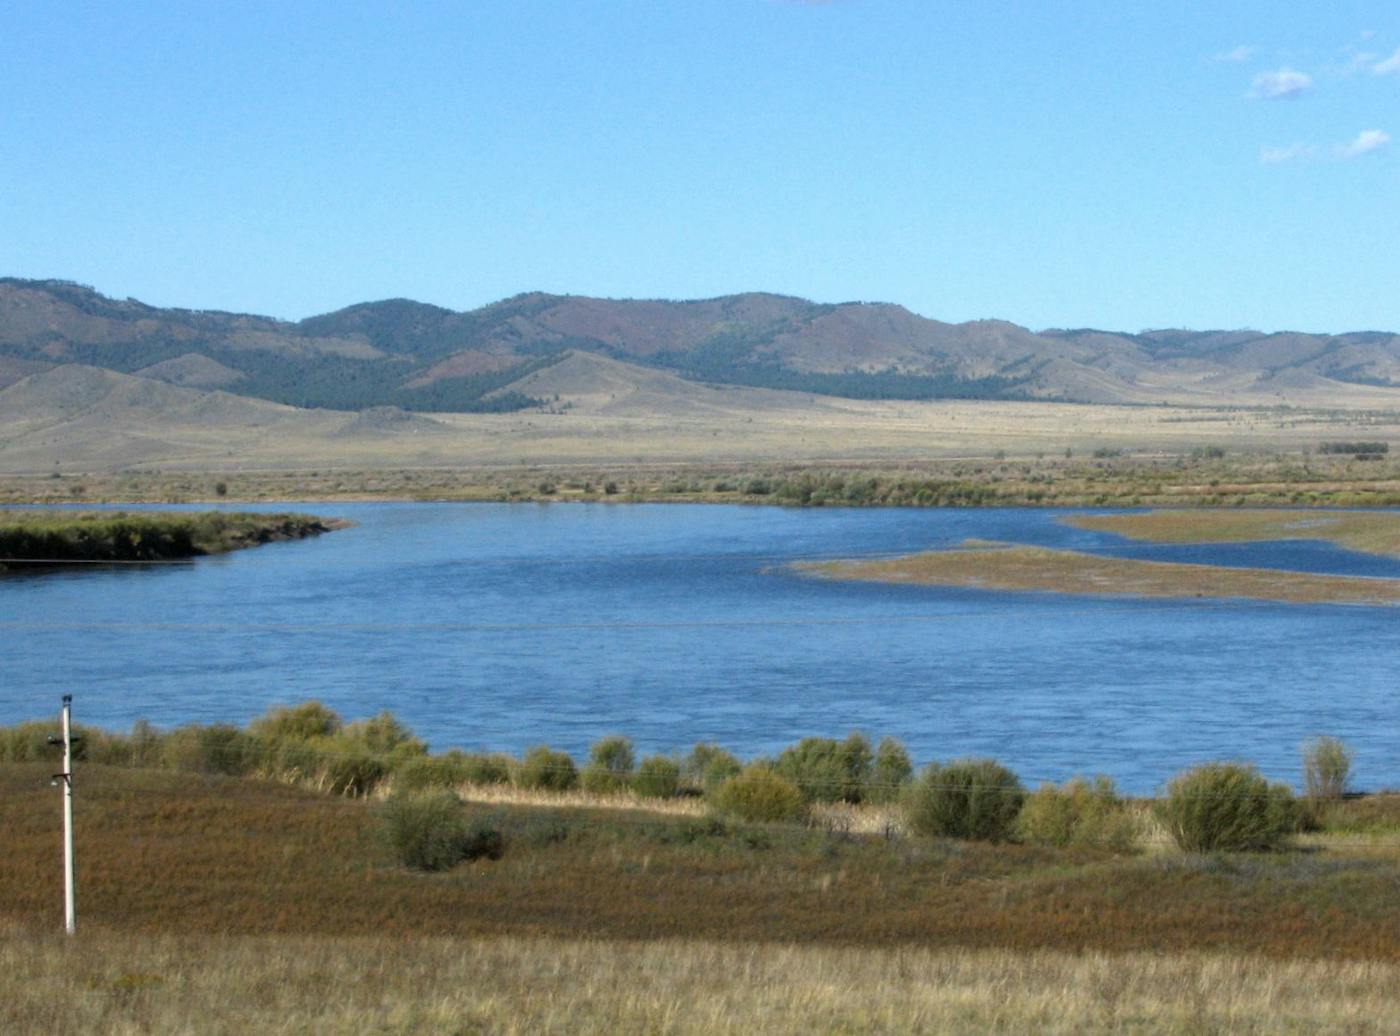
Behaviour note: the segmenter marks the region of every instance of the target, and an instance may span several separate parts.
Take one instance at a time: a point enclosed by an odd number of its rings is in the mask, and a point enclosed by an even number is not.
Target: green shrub
[[[383,756],[391,755],[400,758],[425,755],[427,751],[426,745],[412,734],[410,730],[386,709],[373,718],[353,723],[343,728],[342,736],[361,744],[372,753]]]
[[[687,756],[682,766],[682,778],[687,786],[705,794],[710,794],[725,781],[742,771],[742,765],[734,755],[713,743],[698,742]]]
[[[334,735],[341,730],[342,722],[338,715],[319,702],[313,700],[291,707],[275,707],[249,724],[249,733],[269,744],[303,741]]]
[[[503,853],[503,840],[499,830],[492,821],[478,820],[469,823],[461,803],[453,793],[443,791],[421,795],[397,795],[387,800],[381,810],[386,837],[398,860],[407,867],[424,871],[440,871],[449,869],[463,860],[484,857],[496,859]]]
[[[582,772],[581,781],[584,790],[596,794],[611,794],[630,788],[635,762],[635,757],[630,739],[619,735],[611,735],[600,740],[592,746],[589,762]]]
[[[807,801],[822,802],[844,801],[854,803],[861,802],[871,773],[873,755],[868,739],[858,733],[853,733],[843,741],[821,738],[807,738],[780,754],[774,764],[774,770],[797,786]]]
[[[876,749],[871,777],[865,795],[867,801],[881,803],[896,802],[913,777],[913,766],[907,751],[899,740],[889,737],[881,739]]]
[[[51,736],[58,736],[61,722],[56,718],[51,721],[29,721],[7,728],[0,728],[0,761],[19,762],[61,762],[62,756],[61,746],[48,742]],[[96,729],[74,724],[72,728],[73,741],[72,754],[74,761],[91,761],[94,745],[102,746],[121,735],[110,735]],[[111,762],[110,758],[97,761]]]
[[[305,744],[311,759],[305,776],[322,789],[330,792],[352,796],[365,796],[388,775],[389,769],[385,756],[375,752],[364,742],[350,737],[343,733],[332,737],[318,738]]]
[[[1303,749],[1305,790],[1308,798],[1316,803],[1340,800],[1347,790],[1352,766],[1352,753],[1339,739],[1332,737],[1318,737],[1305,744]]]
[[[394,771],[395,788],[404,792],[430,789],[451,789],[467,783],[467,758],[465,753],[455,750],[438,755],[424,755],[404,760]]]
[[[547,746],[541,745],[530,749],[526,754],[516,774],[516,782],[519,787],[527,789],[562,791],[573,789],[578,784],[578,774],[574,762],[567,753],[553,751]]]
[[[1025,794],[1023,787],[1014,773],[989,759],[972,759],[928,766],[919,779],[910,785],[903,798],[906,818],[911,830],[920,835],[997,842],[1011,838]]]
[[[671,798],[678,795],[680,782],[680,765],[674,760],[665,756],[655,755],[642,760],[633,783],[634,789],[639,796],[650,798]]]
[[[1062,847],[1073,845],[1094,845],[1121,852],[1131,849],[1137,837],[1137,822],[1118,795],[1111,779],[1101,776],[1090,780],[1075,778],[1058,787],[1048,782],[1026,798],[1018,818],[1017,829],[1021,838],[1030,843]]]
[[[190,725],[173,730],[163,738],[160,747],[160,766],[178,771],[215,775],[239,776],[252,773],[261,766],[266,748],[246,732],[230,724],[207,725]]]
[[[747,821],[779,821],[796,819],[802,815],[804,808],[803,796],[797,786],[765,763],[754,763],[746,767],[738,774],[724,781],[715,791],[712,800],[716,809]]]
[[[1290,789],[1285,784],[1270,785],[1253,766],[1229,763],[1208,763],[1182,772],[1168,784],[1166,798],[1158,806],[1159,817],[1179,848],[1194,852],[1264,850],[1274,848],[1299,827],[1301,813]]]

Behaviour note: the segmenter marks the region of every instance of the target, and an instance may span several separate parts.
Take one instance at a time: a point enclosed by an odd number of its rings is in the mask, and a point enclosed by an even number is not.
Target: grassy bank
[[[14,927],[0,930],[0,1027],[9,1032],[176,1032],[298,1034],[313,1032],[560,1034],[591,1032],[667,1034],[992,1032],[997,1033],[1393,1033],[1400,968],[1391,963],[1291,962],[1222,954],[1127,954],[847,948],[790,944],[749,945],[669,939],[647,942],[519,937],[493,939],[143,936],[86,930],[77,941]]]
[[[343,527],[345,523],[301,514],[263,514],[216,512],[196,513],[85,511],[36,512],[0,510],[0,570],[6,562],[133,561],[167,561],[228,552],[274,541],[304,538]]]
[[[1093,555],[1080,552],[1010,544],[971,544],[959,550],[936,551],[889,559],[800,563],[797,569],[831,579],[940,586],[1093,595],[1124,595],[1164,598],[1240,598],[1281,602],[1368,605],[1393,605],[1400,601],[1400,580],[1315,574],[1275,570],[1150,561]],[[1096,523],[1095,528],[1111,527]]]
[[[789,506],[1380,506],[1400,503],[1400,456],[1356,457],[1313,453],[1228,453],[1212,449],[1183,454],[1137,453],[1109,449],[1067,457],[1054,453],[938,459],[890,463],[808,463],[553,465],[526,464],[475,468],[414,467],[221,472],[217,474],[143,472],[0,478],[0,502],[200,502],[226,498],[249,501],[394,499],[399,500],[767,503]]]

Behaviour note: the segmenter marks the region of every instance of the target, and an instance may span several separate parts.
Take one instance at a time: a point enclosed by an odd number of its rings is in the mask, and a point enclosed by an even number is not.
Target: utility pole
[[[70,936],[76,932],[75,887],[75,872],[73,826],[72,746],[74,739],[71,727],[71,695],[62,695],[61,732],[59,737],[49,737],[49,743],[62,745],[63,753],[63,772],[54,775],[53,782],[56,786],[62,781],[63,799],[65,929]]]

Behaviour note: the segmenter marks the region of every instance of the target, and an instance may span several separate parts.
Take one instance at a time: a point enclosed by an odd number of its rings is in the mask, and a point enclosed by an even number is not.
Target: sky
[[[1400,6],[1393,1],[1331,3],[936,0],[464,0],[441,2],[8,3],[0,21],[0,276],[67,278],[155,305],[243,311],[297,319],[358,302],[400,296],[463,310],[528,290],[614,297],[699,298],[760,289],[828,302],[888,300],[942,321],[999,318],[1034,327],[1400,330]]]

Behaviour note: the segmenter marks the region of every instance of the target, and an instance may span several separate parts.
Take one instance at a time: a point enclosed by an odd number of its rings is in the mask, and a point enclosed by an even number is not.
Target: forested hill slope
[[[197,389],[214,389],[299,406],[354,410],[383,405],[438,411],[511,410],[541,402],[523,389],[569,354],[590,353],[707,382],[861,398],[920,399],[944,398],[1039,399],[1109,403],[1342,401],[1355,390],[1400,387],[1400,336],[1385,331],[1326,335],[1241,331],[1153,331],[1134,334],[1088,330],[1033,331],[1001,320],[943,323],[888,303],[824,304],[759,292],[696,301],[614,300],[532,293],[462,312],[403,299],[364,303],[297,322],[218,311],[156,308],[131,299],[117,301],[71,281],[0,279],[0,387],[62,364],[83,364]]]

